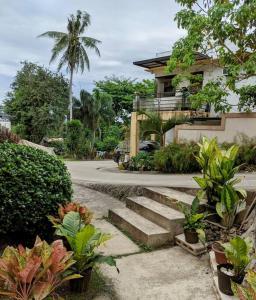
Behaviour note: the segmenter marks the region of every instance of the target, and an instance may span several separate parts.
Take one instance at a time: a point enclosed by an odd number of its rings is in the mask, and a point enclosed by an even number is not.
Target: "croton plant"
[[[76,202],[71,202],[63,206],[64,205],[60,205],[58,211],[58,215],[57,217],[53,216],[50,216],[48,217],[52,224],[55,226],[62,223],[63,220],[65,216],[66,215],[70,212],[78,212],[82,221],[85,225],[90,224],[93,216],[93,214],[86,206],[82,206],[82,205]]]
[[[56,240],[51,245],[37,237],[33,248],[31,249],[25,248],[21,245],[16,248],[7,246],[4,251],[0,259],[0,295],[8,297],[18,300],[41,300],[47,298],[49,295],[56,299],[56,289],[64,282],[73,279],[80,278],[81,276],[77,274],[72,274],[70,268],[75,262],[72,258],[72,252],[68,252],[64,246],[62,240]]]

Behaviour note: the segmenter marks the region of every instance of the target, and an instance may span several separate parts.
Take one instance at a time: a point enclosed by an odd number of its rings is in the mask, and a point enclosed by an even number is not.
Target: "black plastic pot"
[[[240,284],[242,283],[244,278],[245,274],[243,274],[239,276],[231,276],[222,272],[221,268],[225,268],[228,270],[233,270],[233,265],[229,264],[221,264],[217,266],[218,284],[219,288],[222,293],[227,295],[232,296],[234,295],[231,287],[231,283],[232,281],[237,283]]]
[[[195,229],[185,229],[184,231],[186,243],[187,242],[191,244],[195,244],[199,242],[198,234]]]
[[[83,293],[87,292],[89,284],[91,277],[92,272],[92,268],[90,268],[86,270],[80,275],[84,276],[81,278],[70,280],[70,291],[76,293]]]

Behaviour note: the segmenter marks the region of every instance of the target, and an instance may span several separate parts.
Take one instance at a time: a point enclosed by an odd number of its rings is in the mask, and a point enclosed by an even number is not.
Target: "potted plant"
[[[199,154],[196,158],[202,169],[203,177],[194,177],[195,180],[201,188],[200,193],[205,194],[208,201],[208,208],[214,214],[210,214],[220,217],[214,221],[220,221],[222,226],[226,228],[223,231],[223,241],[213,243],[212,248],[215,254],[216,262],[219,264],[227,263],[224,250],[222,243],[228,242],[229,232],[233,225],[237,213],[245,208],[246,191],[236,187],[236,184],[240,182],[240,179],[234,177],[239,170],[239,166],[235,166],[236,159],[238,154],[239,147],[235,144],[226,150],[221,150],[218,145],[216,139],[209,140],[203,137],[202,144],[199,144],[200,149]]]
[[[200,202],[198,197],[195,197],[190,208],[188,206],[183,204],[179,204],[180,207],[185,217],[185,221],[183,225],[185,238],[186,242],[190,243],[191,244],[195,244],[199,242],[199,236],[201,241],[202,240],[204,239],[204,230],[203,232],[204,225],[202,221],[205,217],[205,213],[199,213],[199,206]]]
[[[40,300],[45,299],[51,296],[55,298],[56,296],[55,290],[63,283],[72,279],[77,279],[81,277],[81,275],[73,274],[70,268],[75,262],[72,258],[72,252],[68,252],[63,245],[62,240],[54,241],[51,245],[37,237],[33,248],[31,250],[20,245],[16,248],[7,246],[4,251],[0,259],[0,295],[10,297],[10,299],[18,299],[22,300],[31,299],[35,299]]]
[[[72,267],[73,271],[81,275],[83,278],[78,278],[73,281],[70,285],[71,291],[78,293],[86,292],[90,281],[92,271],[95,266],[102,263],[106,263],[111,266],[116,266],[116,260],[111,256],[105,256],[96,250],[108,240],[112,237],[108,234],[106,234],[101,232],[91,224],[81,226],[80,217],[78,212],[74,212],[72,211],[65,215],[62,223],[56,226],[57,229],[56,233],[60,236],[62,236],[66,238],[68,242],[73,253],[74,259],[76,262]],[[118,268],[115,269],[119,272]]]
[[[231,239],[229,243],[223,244],[228,262],[227,264],[221,264],[217,266],[218,282],[220,291],[227,295],[233,295],[233,292],[231,286],[232,281],[236,283],[241,284],[244,278],[245,274],[245,270],[248,265],[251,261],[251,252],[253,248],[252,241],[248,239],[244,239],[238,236],[234,237],[236,238]]]
[[[223,239],[222,243],[218,242],[213,243],[212,248],[215,254],[215,257],[217,264],[223,264],[227,263],[226,255],[225,254],[225,250],[222,244],[228,241],[229,233],[234,223],[235,218],[238,212],[245,207],[245,202],[244,200],[246,196],[246,191],[242,189],[234,188],[231,184],[227,184],[222,188],[220,201],[216,205],[216,209],[218,214],[221,218],[222,222],[221,222],[224,227],[227,227],[222,231],[223,235]]]

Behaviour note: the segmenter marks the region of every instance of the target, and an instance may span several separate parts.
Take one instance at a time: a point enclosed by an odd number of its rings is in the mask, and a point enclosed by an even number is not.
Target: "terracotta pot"
[[[216,242],[212,244],[212,250],[214,251],[215,255],[215,259],[217,264],[227,264],[227,259],[225,254],[224,249],[221,245],[220,243]]]
[[[235,295],[234,294],[231,287],[231,283],[232,281],[237,283],[240,284],[242,283],[244,278],[245,274],[243,274],[239,276],[232,276],[227,274],[223,272],[222,268],[224,268],[228,270],[233,270],[233,265],[229,264],[221,264],[217,266],[218,284],[220,291],[225,294],[231,296]]]
[[[191,244],[195,244],[199,242],[198,234],[195,229],[185,229],[184,231],[186,243],[187,242]]]
[[[89,284],[91,277],[92,272],[92,268],[90,268],[86,270],[80,275],[84,276],[81,278],[70,280],[70,291],[76,293],[83,293],[87,292]]]

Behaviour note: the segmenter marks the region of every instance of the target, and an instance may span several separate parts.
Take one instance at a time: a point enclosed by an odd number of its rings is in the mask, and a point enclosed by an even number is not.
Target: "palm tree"
[[[51,63],[56,60],[57,57],[61,55],[58,67],[58,71],[65,65],[67,66],[67,70],[70,74],[69,91],[70,113],[70,121],[73,117],[73,105],[72,88],[74,71],[78,72],[79,69],[83,74],[85,67],[90,70],[90,64],[88,55],[85,49],[91,49],[95,51],[98,56],[100,56],[100,52],[97,46],[101,42],[96,39],[82,35],[87,28],[91,23],[90,16],[87,12],[83,12],[78,10],[75,16],[72,13],[68,19],[67,33],[54,31],[48,31],[40,35],[39,37],[48,37],[54,39],[55,43],[52,49],[52,56],[50,60],[50,64]]]
[[[145,115],[146,119],[141,122],[141,126],[142,134],[143,138],[150,134],[155,134],[159,137],[160,141],[160,146],[163,147],[165,142],[165,133],[173,128],[177,125],[187,123],[189,123],[190,119],[188,117],[184,116],[179,116],[177,117],[175,116],[165,121],[161,118],[161,115],[157,112],[147,112],[143,111],[145,112],[140,112],[141,115]]]
[[[101,130],[100,125],[103,123],[111,123],[114,117],[114,112],[112,106],[112,98],[108,93],[101,92],[97,89],[95,89],[92,95],[85,90],[81,90],[80,95],[80,99],[75,101],[74,109],[75,107],[74,113],[75,117],[81,121],[85,127],[90,129],[92,133],[91,145],[92,151],[95,143],[96,135],[97,131],[101,140]]]

